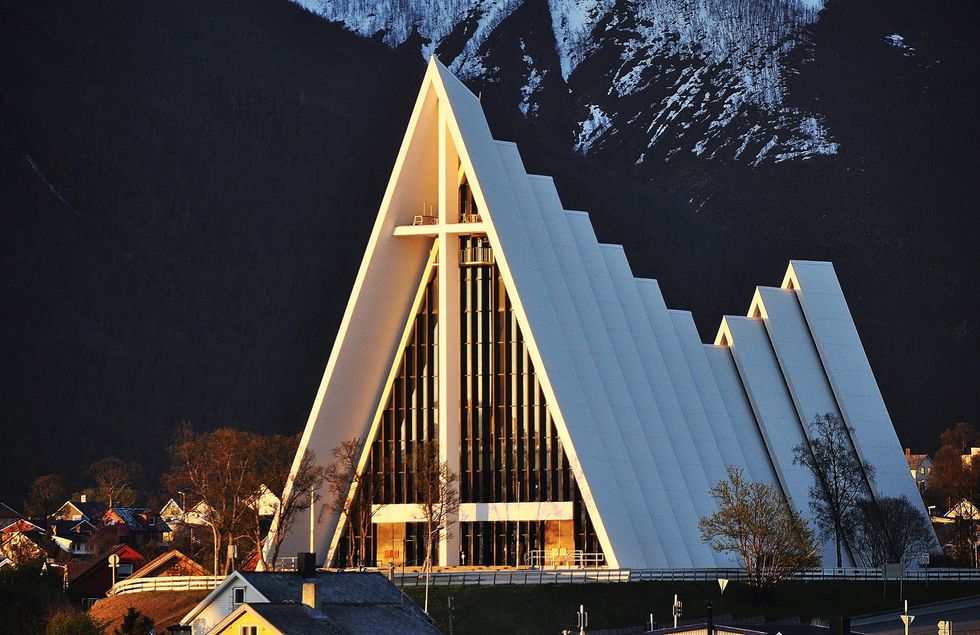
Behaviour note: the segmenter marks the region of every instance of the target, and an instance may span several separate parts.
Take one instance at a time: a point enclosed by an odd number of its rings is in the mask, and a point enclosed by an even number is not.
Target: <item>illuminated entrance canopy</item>
[[[747,317],[725,317],[714,344],[701,343],[690,313],[667,308],[656,280],[634,278],[621,246],[598,244],[587,213],[564,210],[551,177],[527,175],[515,144],[493,140],[478,99],[434,58],[429,65],[298,452],[312,451],[320,463],[329,462],[331,449],[354,437],[362,442],[359,470],[378,477],[370,495],[374,513],[363,536],[365,553],[349,553],[359,526],[332,511],[325,488],[313,510],[313,542],[325,565],[347,562],[422,564],[424,532],[410,465],[421,443],[437,440],[441,458],[458,476],[460,506],[448,536],[440,535],[435,555],[440,565],[604,566],[646,568],[724,567],[735,564],[700,541],[697,519],[716,510],[708,491],[734,464],[753,480],[774,484],[807,519],[810,474],[793,460],[792,447],[807,440],[806,424],[817,414],[834,413],[853,428],[852,449],[876,470],[875,496],[905,496],[922,505],[831,263],[791,261],[781,287],[758,287]],[[305,551],[310,543],[310,511],[295,519],[281,553]]]

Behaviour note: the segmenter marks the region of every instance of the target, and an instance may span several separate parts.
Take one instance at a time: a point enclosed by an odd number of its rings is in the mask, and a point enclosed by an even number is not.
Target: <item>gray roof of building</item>
[[[248,603],[251,609],[279,630],[290,635],[298,635],[330,633],[342,633],[328,619],[324,612],[311,609],[303,604],[289,603]]]
[[[382,574],[374,572],[353,572],[347,573],[318,571],[313,579],[317,585],[317,607],[326,613],[331,623],[343,633],[437,633],[425,613]],[[273,572],[238,572],[242,577],[273,604],[301,604],[303,583],[309,580],[295,573]]]
[[[164,520],[153,514],[148,508],[136,507],[112,507],[105,511],[109,512],[113,512],[119,516],[130,530],[137,531],[141,531],[160,532],[165,533],[171,531],[171,529]],[[153,524],[144,521],[143,517],[148,517],[153,519]]]

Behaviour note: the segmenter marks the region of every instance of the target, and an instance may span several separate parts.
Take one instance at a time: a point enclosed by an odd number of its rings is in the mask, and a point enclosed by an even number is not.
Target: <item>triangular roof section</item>
[[[455,249],[448,236],[485,233],[583,501],[609,567],[714,567],[734,564],[728,555],[714,553],[697,534],[697,520],[717,510],[708,492],[732,464],[758,480],[777,484],[791,504],[806,514],[810,478],[792,466],[792,447],[808,440],[802,424],[819,412],[840,412],[856,430],[852,442],[861,457],[876,466],[879,492],[915,499],[915,491],[831,264],[793,260],[781,288],[759,288],[748,317],[726,317],[714,345],[702,345],[690,313],[668,309],[656,281],[635,279],[621,246],[599,244],[587,213],[565,210],[551,178],[527,174],[515,144],[494,140],[478,99],[434,57],[429,64],[294,463],[295,470],[307,449],[328,463],[330,449],[353,437],[363,442],[362,467],[366,464],[370,439],[420,296],[433,266],[439,266],[441,305],[454,306],[454,251],[436,256],[436,249]],[[310,541],[325,561],[339,537],[339,514],[329,510],[325,489],[312,509],[298,514],[280,554],[308,550]],[[439,400],[452,405],[458,398],[458,361],[448,355],[439,371]],[[463,175],[480,213],[478,222],[459,223],[455,185]],[[455,341],[449,324],[440,327],[440,350],[449,350]],[[458,446],[457,436],[441,448]]]
[[[83,568],[75,572],[68,582],[70,584],[74,584],[94,571],[100,566],[104,567],[106,562],[111,555],[118,555],[121,561],[129,560],[131,564],[137,561],[145,561],[145,557],[129,545],[120,543],[113,546],[104,551],[97,557],[91,561]]]
[[[955,518],[975,520],[980,519],[980,511],[972,502],[965,498],[963,498],[955,505],[948,510],[943,516],[947,518]]]
[[[399,352],[397,347],[430,253],[430,241],[410,239],[411,234],[431,235],[431,227],[412,228],[414,216],[425,213],[427,200],[443,215],[455,193],[456,161],[465,173],[506,286],[574,474],[608,562],[644,561],[647,548],[680,547],[684,554],[694,547],[703,555],[696,564],[716,564],[710,550],[675,527],[668,539],[650,537],[654,514],[664,509],[651,505],[633,465],[618,458],[631,455],[631,443],[621,434],[602,435],[596,417],[613,426],[616,417],[629,423],[628,435],[643,436],[642,425],[632,398],[616,401],[621,390],[603,376],[614,369],[599,365],[586,344],[593,333],[609,347],[609,338],[593,332],[583,311],[598,312],[596,300],[576,312],[571,296],[592,295],[586,281],[554,280],[561,267],[553,240],[588,243],[591,257],[603,257],[585,214],[564,212],[550,178],[527,176],[514,143],[494,141],[477,98],[434,57],[430,62],[370,240],[297,456],[307,447],[321,453],[352,437],[366,439],[389,371]],[[329,522],[317,523],[315,543],[325,545],[333,534],[338,519],[334,513]],[[439,165],[452,172],[452,193],[440,192]],[[539,200],[562,235],[553,238],[545,227]],[[441,231],[452,231],[453,220],[442,217]],[[571,330],[575,336],[571,348],[563,333]],[[621,387],[626,384],[621,368],[615,369]],[[665,491],[656,498],[669,507],[669,498]],[[642,462],[647,453],[639,452],[635,459]],[[295,526],[309,526],[300,518]]]
[[[207,607],[227,589],[233,585],[238,586],[244,585],[248,587],[264,601],[270,601],[236,569],[229,574],[206,596],[179,621],[182,626],[187,626]],[[248,600],[253,602],[256,600]]]
[[[30,532],[35,531],[45,533],[45,528],[26,519],[20,518],[0,528],[0,533]]]
[[[198,563],[188,557],[178,550],[174,549],[164,553],[150,561],[129,576],[130,579],[149,577],[158,577],[161,572],[176,564],[180,564],[187,569],[179,575],[191,575],[202,576],[207,575],[206,570]],[[188,574],[187,570],[194,571]]]

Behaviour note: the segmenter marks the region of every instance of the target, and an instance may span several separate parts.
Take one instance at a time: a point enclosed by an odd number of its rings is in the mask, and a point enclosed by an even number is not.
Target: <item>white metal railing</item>
[[[604,565],[604,555],[600,552],[594,553],[581,550],[570,550],[565,548],[545,550],[530,550],[525,559],[526,563],[532,568],[583,567],[597,567]]]
[[[552,584],[571,584],[629,582],[629,571],[621,569],[598,569],[558,569],[552,570],[530,569],[506,569],[500,570],[432,572],[429,582],[430,586],[473,586]],[[409,573],[395,574],[394,579],[395,583],[402,586],[424,586],[426,577],[422,571]]]
[[[107,592],[108,596],[151,591],[185,591],[214,589],[226,576],[164,576],[162,577],[130,578],[118,582]]]
[[[611,569],[602,567],[600,562],[591,568],[514,569],[450,571],[432,572],[429,585],[437,586],[482,585],[612,583],[648,581],[714,581],[720,578],[743,581],[746,577],[744,570],[731,568],[702,569]],[[106,595],[117,595],[150,591],[185,591],[214,589],[226,576],[171,576],[169,577],[131,578],[117,582]],[[808,569],[794,576],[799,580],[882,580],[881,568]],[[980,581],[980,570],[955,568],[906,569],[904,579],[911,581]],[[426,576],[424,572],[395,573],[395,582],[403,586],[424,586]],[[583,557],[596,555],[584,552]],[[585,557],[581,561],[589,562],[591,558]]]
[[[477,247],[467,247],[460,250],[459,254],[459,263],[461,266],[470,265],[491,265],[495,262],[492,248],[488,246],[479,246]]]
[[[612,569],[600,568],[516,569],[453,571],[432,572],[429,584],[434,586],[536,584],[561,584],[614,583],[648,581],[702,581],[713,582],[720,578],[735,580],[745,580],[746,576],[743,570],[733,568],[699,569]],[[882,571],[878,568],[807,569],[793,577],[798,580],[847,580],[866,581],[882,579]],[[907,569],[904,579],[910,581],[980,581],[980,570],[974,569],[939,568]],[[395,583],[405,586],[424,586],[425,574],[421,572],[395,573]]]
[[[273,569],[276,571],[296,571],[298,568],[298,558],[295,556],[279,556]]]

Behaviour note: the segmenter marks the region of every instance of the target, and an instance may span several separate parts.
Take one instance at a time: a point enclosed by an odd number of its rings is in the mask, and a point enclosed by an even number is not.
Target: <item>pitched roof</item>
[[[105,521],[108,516],[113,515],[117,517],[132,531],[160,532],[163,533],[171,531],[169,525],[163,520],[151,512],[148,508],[136,507],[113,507],[106,510],[100,519]]]
[[[104,565],[110,555],[117,554],[123,559],[130,560],[134,562],[145,561],[145,558],[131,546],[124,544],[116,544],[104,551],[91,561],[86,563],[84,567],[74,570],[70,566],[68,572],[70,584],[86,576],[98,567]]]
[[[59,514],[64,508],[69,506],[73,508],[88,519],[93,521],[99,518],[106,509],[105,505],[101,503],[93,501],[87,501],[83,502],[79,501],[67,500],[55,513],[55,515]]]
[[[332,616],[336,614],[336,624],[347,624],[348,620],[360,619],[354,609],[368,607],[379,611],[377,619],[379,626],[389,619],[401,619],[406,625],[420,621],[429,625],[429,618],[412,600],[380,573],[374,572],[339,572],[317,571],[314,579],[317,584],[317,606]],[[271,604],[301,603],[303,582],[311,581],[295,573],[277,572],[253,572],[235,571],[181,620],[186,625],[228,587],[243,581],[252,587]]]
[[[283,633],[290,635],[311,635],[319,633],[346,633],[334,625],[323,611],[312,609],[300,603],[286,603],[282,604],[268,603],[247,604],[242,612],[250,611],[260,616],[270,625]]]
[[[929,459],[929,454],[907,454],[906,457],[909,469],[913,471],[917,471],[925,460]]]
[[[130,576],[130,578],[155,577],[158,572],[179,563],[186,568],[195,571],[192,573],[185,573],[181,575],[207,575],[207,573],[201,565],[188,557],[177,549],[173,549],[159,556],[148,562]]]
[[[384,575],[376,572],[347,572],[317,571],[316,576],[318,602],[337,604],[361,604],[400,603],[402,599],[402,592],[388,581]],[[285,572],[253,572],[238,572],[250,584],[271,602],[299,601],[301,597],[302,585],[308,580],[295,573]]]

